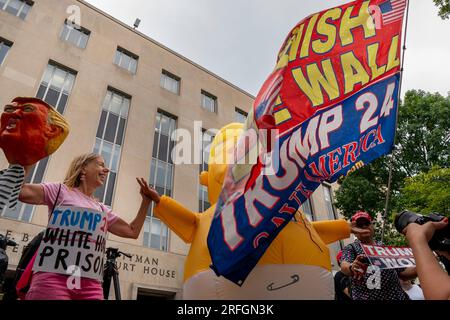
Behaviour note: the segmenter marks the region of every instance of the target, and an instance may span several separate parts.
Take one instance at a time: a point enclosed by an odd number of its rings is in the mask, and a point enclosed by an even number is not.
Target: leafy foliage
[[[406,208],[411,211],[423,214],[428,214],[432,212],[437,212],[445,215],[450,216],[450,168],[441,168],[435,165],[429,172],[420,174],[410,178],[407,178],[404,186],[401,191],[401,196],[399,200],[399,206]]]
[[[450,0],[432,0],[439,9],[439,16],[443,19],[448,19],[450,15]]]
[[[399,120],[396,138],[397,141],[396,146],[398,156],[396,158],[397,163],[409,178],[416,174],[430,170],[433,165],[438,165],[445,168],[450,166],[450,95],[445,98],[438,93],[431,94],[423,91],[412,90],[407,92],[405,96],[405,101],[399,109]]]

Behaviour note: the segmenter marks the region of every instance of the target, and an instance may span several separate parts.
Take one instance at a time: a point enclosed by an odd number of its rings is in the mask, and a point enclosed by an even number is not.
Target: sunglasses
[[[356,222],[356,226],[359,228],[363,228],[367,227],[371,225],[371,222],[366,220],[362,220],[364,221],[358,221]]]

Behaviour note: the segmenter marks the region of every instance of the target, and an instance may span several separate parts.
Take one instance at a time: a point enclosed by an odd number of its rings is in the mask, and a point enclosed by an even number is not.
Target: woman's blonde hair
[[[73,160],[68,169],[63,183],[70,188],[74,188],[80,186],[80,180],[82,169],[86,166],[92,161],[101,156],[95,153],[89,153],[77,157]]]

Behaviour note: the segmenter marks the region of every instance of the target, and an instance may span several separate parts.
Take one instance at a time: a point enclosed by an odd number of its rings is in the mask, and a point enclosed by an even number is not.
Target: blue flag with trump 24
[[[274,174],[260,174],[247,185],[245,191],[237,196],[219,197],[215,213],[208,236],[208,246],[212,261],[211,267],[218,276],[222,276],[242,287],[245,280],[271,243],[283,228],[292,218],[299,207],[323,181],[334,182],[339,178],[393,150],[398,102],[399,72],[360,90],[339,103],[320,110],[304,122],[281,134],[270,153],[279,158],[279,166]]]

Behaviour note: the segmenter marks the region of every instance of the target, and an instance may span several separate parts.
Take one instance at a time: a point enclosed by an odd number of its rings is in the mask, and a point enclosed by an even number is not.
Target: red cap
[[[362,219],[363,218],[369,221],[372,221],[372,219],[370,215],[366,212],[362,211],[359,211],[354,214],[351,219],[352,222],[356,222],[358,219]]]
[[[336,258],[337,262],[340,263],[341,262],[342,254],[342,250],[340,250],[337,255]]]

